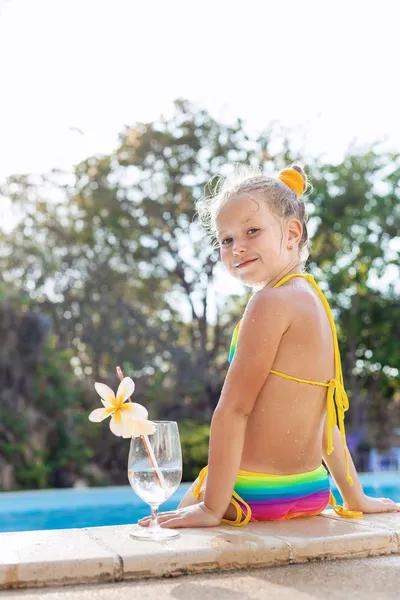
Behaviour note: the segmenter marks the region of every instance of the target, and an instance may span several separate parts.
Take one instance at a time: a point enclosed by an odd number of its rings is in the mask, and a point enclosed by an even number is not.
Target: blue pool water
[[[56,490],[45,490],[21,492],[0,492],[0,532],[89,527],[135,523],[139,519],[149,514],[149,507],[137,497],[129,486],[116,487]],[[388,497],[400,503],[400,473],[395,473],[368,473],[360,476],[366,494],[376,497]],[[184,482],[167,502],[161,506],[160,511],[175,509],[190,484]],[[340,502],[340,496],[332,483],[333,493]]]

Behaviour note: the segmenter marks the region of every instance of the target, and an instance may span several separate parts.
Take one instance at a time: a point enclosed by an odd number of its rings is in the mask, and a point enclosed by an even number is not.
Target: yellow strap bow
[[[327,416],[326,420],[327,434],[327,453],[330,454],[333,450],[332,429],[338,424],[339,429],[344,449],[346,469],[346,480],[352,485],[353,481],[350,475],[349,466],[348,450],[345,436],[344,417],[344,413],[349,409],[349,401],[344,387],[340,353],[339,349],[336,329],[332,313],[329,304],[322,291],[316,283],[313,276],[309,274],[292,274],[285,277],[277,284],[273,287],[278,287],[293,277],[299,276],[308,280],[313,287],[324,304],[331,327],[334,345],[335,377],[328,383],[315,382],[308,380],[304,380],[286,375],[282,373],[271,370],[270,372],[285,378],[320,386],[328,387],[327,400]]]
[[[327,416],[326,420],[327,434],[327,454],[331,454],[333,450],[333,442],[332,429],[338,424],[339,429],[344,449],[346,469],[346,478],[349,484],[352,485],[353,481],[350,475],[349,468],[349,464],[348,451],[345,434],[344,419],[344,414],[349,408],[349,401],[345,390],[343,384],[335,379],[333,379],[328,383],[327,404]]]

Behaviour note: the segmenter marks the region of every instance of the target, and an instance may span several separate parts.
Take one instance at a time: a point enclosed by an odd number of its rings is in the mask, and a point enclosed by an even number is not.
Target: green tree
[[[83,474],[87,461],[93,454],[85,444],[82,425],[87,418],[80,407],[84,393],[69,371],[70,352],[57,349],[55,336],[48,336],[49,320],[31,311],[23,311],[18,308],[18,298],[14,307],[4,303],[0,307],[0,328],[2,343],[0,359],[0,482],[2,487],[42,488],[54,485],[57,471],[62,468],[69,470],[71,478]]]
[[[205,236],[195,219],[195,203],[203,196],[206,183],[222,169],[227,160],[272,165],[273,161],[268,149],[272,131],[251,139],[239,120],[231,126],[218,123],[206,111],[197,109],[185,101],[177,101],[173,117],[127,129],[120,135],[120,143],[113,155],[90,158],[78,165],[72,178],[60,179],[58,172],[37,183],[28,177],[11,177],[4,190],[21,217],[12,234],[6,238],[3,271],[6,281],[18,281],[19,289],[38,303],[41,310],[51,315],[61,347],[74,349],[75,372],[103,379],[113,374],[117,364],[139,381],[139,398],[146,388],[150,400],[154,398],[153,410],[166,416],[209,418],[219,396],[231,333],[248,296],[232,301],[218,298],[215,322],[210,321],[209,305],[218,257],[216,249],[205,241]],[[282,153],[274,159],[276,165],[292,158],[284,146]]]
[[[251,137],[240,120],[229,125],[214,120],[208,113],[180,99],[172,116],[124,128],[115,152],[107,156],[88,157],[70,175],[54,171],[42,177],[11,176],[2,187],[2,194],[11,200],[16,225],[11,232],[0,231],[1,300],[10,302],[17,296],[19,309],[51,317],[54,337],[43,350],[44,373],[39,369],[29,385],[30,401],[45,421],[54,409],[55,421],[40,444],[38,457],[24,463],[16,454],[24,452],[25,441],[16,434],[11,441],[16,453],[11,459],[5,443],[2,452],[19,467],[19,480],[45,486],[54,470],[70,464],[93,461],[87,470],[92,482],[125,482],[126,444],[109,434],[107,422],[94,426],[87,424],[87,413],[99,403],[92,386],[94,380],[106,381],[116,389],[115,365],[136,380],[135,400],[148,406],[151,418],[174,418],[185,424],[182,433],[187,456],[186,473],[192,474],[204,457],[208,433],[205,426],[199,431],[198,452],[190,419],[208,421],[217,402],[227,366],[227,355],[231,332],[249,297],[245,291],[241,297],[219,298],[213,319],[210,308],[218,267],[218,252],[206,239],[195,218],[196,201],[203,197],[206,183],[236,161],[261,166],[270,173],[298,159],[285,135],[274,127]],[[398,290],[377,283],[398,266],[399,204],[399,156],[373,150],[351,150],[341,163],[327,166],[314,159],[308,169],[315,188],[307,204],[311,210],[312,252],[308,268],[325,289],[337,318],[346,384],[351,399],[353,427],[363,429],[369,414],[378,423],[376,433],[387,431],[389,420],[398,418],[399,383]],[[0,395],[3,420],[12,420],[12,412]],[[57,403],[65,395],[67,399],[66,413]],[[55,370],[63,373],[48,377]]]
[[[400,155],[381,151],[375,147],[365,152],[352,148],[339,165],[316,165],[313,171],[312,218],[314,230],[310,269],[322,281],[337,316],[344,370],[351,403],[352,427],[366,435],[368,408],[374,414],[380,414],[382,426],[387,433],[388,416],[399,399],[400,340],[393,332],[399,329],[400,316],[398,297],[399,289],[387,282],[389,277],[398,282],[400,215]],[[377,442],[382,445],[380,438],[386,437],[378,435]]]

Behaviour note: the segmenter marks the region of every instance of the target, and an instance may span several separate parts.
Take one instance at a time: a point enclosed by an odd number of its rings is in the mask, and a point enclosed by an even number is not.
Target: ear
[[[289,243],[298,245],[301,240],[303,231],[301,223],[298,219],[294,219],[287,220],[286,230],[287,228],[287,238]]]

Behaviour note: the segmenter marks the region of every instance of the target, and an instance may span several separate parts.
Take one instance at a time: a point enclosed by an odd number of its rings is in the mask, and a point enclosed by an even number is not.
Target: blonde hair
[[[214,188],[214,193],[207,197],[198,204],[197,212],[200,224],[206,229],[214,241],[216,231],[215,220],[221,207],[232,198],[242,194],[250,194],[255,192],[264,196],[272,212],[280,218],[285,220],[295,218],[300,221],[303,229],[302,237],[299,244],[299,257],[303,268],[309,256],[308,239],[308,234],[306,226],[307,216],[304,202],[301,199],[310,186],[306,175],[300,166],[294,164],[280,172],[282,179],[265,175],[261,170],[241,165],[235,168],[233,174],[224,179],[219,178]],[[303,181],[303,191],[299,193],[298,183],[299,177],[299,173]],[[212,187],[212,180],[208,185]]]

